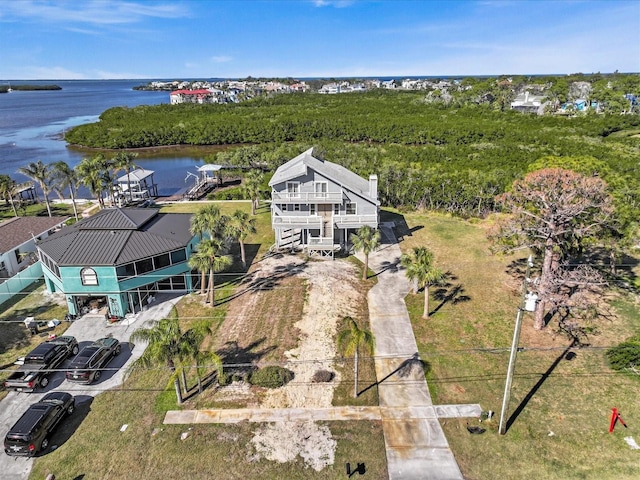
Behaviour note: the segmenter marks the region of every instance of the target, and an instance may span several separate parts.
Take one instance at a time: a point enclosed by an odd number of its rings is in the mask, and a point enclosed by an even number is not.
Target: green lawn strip
[[[465,477],[471,479],[502,478],[638,478],[640,471],[636,453],[624,442],[623,437],[634,433],[619,425],[613,434],[607,433],[612,408],[617,406],[626,422],[630,418],[640,418],[640,404],[636,401],[640,378],[614,372],[608,367],[604,353],[607,346],[614,345],[638,331],[637,306],[613,290],[609,295],[609,305],[615,315],[597,322],[600,333],[589,339],[593,348],[573,350],[576,355],[571,361],[563,355],[568,339],[550,329],[540,332],[533,331],[530,314],[525,315],[520,344],[525,349],[518,354],[509,407],[509,416],[521,406],[521,411],[505,436],[499,436],[497,432],[513,328],[519,300],[518,282],[505,272],[513,257],[491,256],[484,235],[488,222],[471,223],[439,215],[409,214],[405,218],[413,232],[400,243],[404,252],[417,245],[424,245],[433,250],[438,265],[453,272],[469,298],[460,302],[447,301],[428,319],[422,319],[423,293],[407,295],[406,299],[421,355],[428,365],[427,379],[435,404],[478,403],[485,409],[495,411],[492,421],[479,424],[476,419],[441,420],[448,440]],[[466,430],[467,423],[488,429],[483,435],[472,435]],[[440,305],[432,286],[431,311]]]
[[[48,216],[48,211],[44,202],[38,203],[23,203],[21,206],[17,201],[15,204],[17,212],[19,216]],[[51,203],[50,205],[52,216],[73,216],[73,207],[70,205],[59,203]],[[0,201],[0,220],[5,219],[13,218],[14,214],[13,210],[8,202]]]
[[[262,459],[257,461],[253,459],[254,451],[250,441],[260,424],[243,423],[232,425],[163,425],[164,411],[171,402],[157,386],[167,384],[170,373],[163,371],[149,371],[133,375],[123,388],[101,394],[89,405],[80,406],[77,411],[52,438],[52,444],[58,446],[55,450],[36,460],[30,478],[40,479],[51,473],[63,478],[108,478],[129,479],[152,478],[231,479],[243,478],[288,479],[345,479],[345,462],[365,462],[368,476],[378,479],[386,478],[386,458],[380,422],[359,421],[327,423],[337,444],[335,464],[318,472],[306,467],[300,458],[295,462],[282,464]],[[181,440],[182,433],[188,433],[188,438]],[[366,457],[362,452],[362,445],[366,445]],[[127,428],[123,433],[120,428],[126,424]]]

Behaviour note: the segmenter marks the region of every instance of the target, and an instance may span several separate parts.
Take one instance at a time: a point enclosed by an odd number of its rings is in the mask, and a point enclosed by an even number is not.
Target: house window
[[[339,215],[340,211],[340,205],[338,204],[334,204],[334,215]]]
[[[135,262],[135,264],[136,270],[138,275],[144,274],[154,270],[152,258],[148,258]]]
[[[316,198],[326,198],[327,196],[327,183],[325,182],[315,182],[314,188],[316,196]]]
[[[310,210],[310,215],[316,215],[316,205],[314,204],[312,204],[309,206]]]
[[[83,268],[80,272],[81,279],[82,285],[89,286],[98,286],[98,281],[96,271],[91,268]]]
[[[186,251],[183,249],[182,249],[171,252],[171,260],[172,264],[174,264],[186,261]]]
[[[299,182],[287,182],[287,189],[288,197],[291,198],[298,198],[299,196]]]
[[[282,204],[281,207],[282,212],[284,212],[288,211],[288,205],[286,204]]]
[[[356,213],[356,203],[347,203],[346,206],[346,214],[349,215],[355,215]]]
[[[135,276],[136,272],[135,271],[134,263],[130,263],[116,267],[116,271],[118,279],[121,279],[130,277]]]
[[[293,211],[295,212],[299,212],[300,210],[300,204],[293,204]]]
[[[170,256],[167,252],[167,254],[165,254],[154,257],[154,263],[155,269],[158,269],[166,267],[170,265]]]

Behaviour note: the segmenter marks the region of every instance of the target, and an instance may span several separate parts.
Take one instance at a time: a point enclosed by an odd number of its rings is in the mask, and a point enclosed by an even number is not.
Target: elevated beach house
[[[332,256],[336,250],[349,249],[349,235],[359,228],[365,225],[377,228],[379,219],[379,204],[377,190],[377,175],[371,175],[367,180],[339,165],[313,156],[313,149],[309,149],[278,168],[269,183],[272,189],[271,198],[272,227],[275,231],[276,247],[280,249],[305,250],[311,255]]]
[[[140,311],[153,299],[157,291],[191,291],[195,286],[192,282],[192,276],[187,262],[200,238],[190,234],[190,214],[162,213],[153,208],[113,208],[103,210],[38,242],[38,253],[42,263],[46,287],[49,292],[60,292],[65,294],[70,314],[97,313],[119,316]],[[199,275],[193,275],[193,281],[198,281]]]

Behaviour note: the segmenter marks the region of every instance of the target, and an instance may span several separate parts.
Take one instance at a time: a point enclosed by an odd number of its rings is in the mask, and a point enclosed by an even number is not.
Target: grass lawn
[[[386,460],[380,422],[332,422],[327,424],[337,442],[334,465],[317,472],[305,466],[302,460],[284,464],[263,460],[253,460],[254,451],[250,441],[259,425],[246,423],[234,425],[163,425],[164,409],[169,407],[155,386],[167,384],[168,374],[159,372],[147,372],[135,376],[127,382],[126,389],[107,392],[78,407],[71,423],[65,424],[52,437],[52,444],[58,446],[55,450],[37,460],[29,478],[40,480],[52,472],[59,478],[115,478],[120,479],[177,478],[233,480],[241,478],[279,479],[345,479],[345,463],[365,462],[369,479],[386,479]],[[124,432],[119,431],[124,424],[129,425]],[[190,436],[181,441],[182,432]]]
[[[46,205],[42,199],[40,203],[24,203],[20,205],[16,201],[16,209],[19,216],[48,216]],[[72,205],[51,202],[50,205],[52,216],[69,216],[73,217],[73,209]],[[13,209],[11,208],[10,204],[0,201],[0,220],[9,219],[14,217]],[[79,213],[83,207],[78,206]]]
[[[599,333],[589,339],[590,347],[572,350],[575,356],[567,356],[568,339],[550,327],[540,332],[533,331],[531,314],[525,314],[520,344],[525,350],[518,354],[508,418],[517,413],[506,435],[500,437],[497,432],[511,341],[522,280],[508,274],[514,261],[523,260],[525,254],[508,257],[490,255],[485,233],[490,221],[469,222],[435,214],[405,214],[406,226],[400,248],[405,252],[418,245],[425,245],[434,252],[437,265],[452,274],[450,285],[441,290],[431,287],[430,319],[422,320],[423,294],[407,295],[407,302],[422,358],[430,365],[427,377],[434,403],[479,403],[483,409],[496,412],[493,420],[482,424],[488,431],[482,435],[471,435],[466,431],[466,419],[442,421],[446,435],[465,477],[470,479],[517,478],[558,479],[640,479],[639,455],[625,443],[624,437],[631,435],[640,443],[640,404],[637,400],[640,379],[613,372],[608,366],[604,354],[605,348],[616,344],[640,330],[637,307],[628,295],[610,291],[607,300],[613,315],[597,322]],[[612,407],[617,407],[630,429],[618,425],[612,435],[607,432]]]

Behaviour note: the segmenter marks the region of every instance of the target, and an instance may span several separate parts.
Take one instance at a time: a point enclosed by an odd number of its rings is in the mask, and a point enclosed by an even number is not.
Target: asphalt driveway
[[[168,316],[172,306],[182,297],[178,295],[158,294],[155,301],[146,311],[138,313],[134,318],[111,324],[102,317],[88,315],[72,322],[64,334],[76,337],[81,348],[102,337],[112,336],[121,342],[122,352],[111,361],[99,380],[89,385],[76,384],[65,380],[64,368],[69,364],[70,358],[65,362],[60,370],[48,376],[50,381],[45,389],[39,389],[32,393],[11,392],[0,403],[0,435],[3,440],[5,434],[30,405],[38,401],[47,393],[54,391],[67,391],[76,397],[76,411],[67,421],[73,421],[82,411],[86,415],[89,411],[89,407],[95,396],[102,392],[119,386],[122,382],[127,366],[141,356],[146,345],[142,344],[133,345],[129,341],[130,334],[137,328],[150,326],[153,322]],[[0,457],[0,477],[4,480],[26,480],[31,470],[33,458],[11,457],[1,452]],[[49,448],[55,448],[55,443]]]

